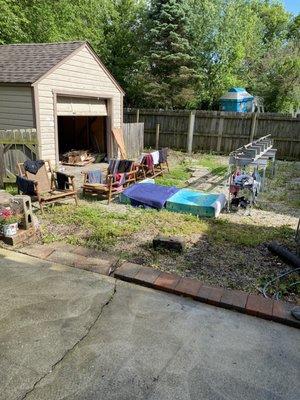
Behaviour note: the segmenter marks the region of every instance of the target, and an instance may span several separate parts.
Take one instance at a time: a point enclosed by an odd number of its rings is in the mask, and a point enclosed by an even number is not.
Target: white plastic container
[[[18,222],[11,224],[3,225],[3,235],[6,237],[11,237],[17,234],[18,228]]]

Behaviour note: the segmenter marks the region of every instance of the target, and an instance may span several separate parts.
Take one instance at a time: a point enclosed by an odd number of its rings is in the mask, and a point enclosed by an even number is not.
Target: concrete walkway
[[[298,399],[300,395],[298,368],[300,364],[299,353],[299,331],[293,328],[206,305],[172,295],[137,286],[94,273],[68,267],[9,251],[0,250],[0,399],[71,400],[108,400],[112,399],[129,400],[141,399],[156,400],[199,400]]]

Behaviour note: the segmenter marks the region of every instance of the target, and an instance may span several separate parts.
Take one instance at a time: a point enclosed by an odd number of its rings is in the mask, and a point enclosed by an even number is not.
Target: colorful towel
[[[109,163],[109,167],[108,168],[109,174],[114,174],[118,172],[118,168],[119,166],[120,160],[116,159],[110,159]]]
[[[143,159],[142,163],[147,166],[148,169],[152,169],[154,165],[153,158],[151,154],[149,153],[150,154],[146,154],[143,158]]]
[[[89,171],[87,174],[88,178],[88,182],[91,184],[100,184],[104,183],[103,175],[101,170],[97,170],[93,171]]]

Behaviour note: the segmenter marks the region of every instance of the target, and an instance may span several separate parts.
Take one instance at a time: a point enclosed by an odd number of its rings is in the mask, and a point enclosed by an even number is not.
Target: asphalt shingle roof
[[[44,44],[22,44],[0,45],[0,83],[33,83],[53,67],[69,55],[85,42],[80,41],[75,42],[52,43]]]

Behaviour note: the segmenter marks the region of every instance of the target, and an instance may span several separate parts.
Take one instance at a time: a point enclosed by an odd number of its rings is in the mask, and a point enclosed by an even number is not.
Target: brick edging
[[[207,285],[197,279],[185,278],[175,274],[163,272],[152,268],[126,262],[121,265],[114,273],[114,277],[125,281],[134,283],[175,294],[192,298],[192,299],[219,307],[234,310],[246,314],[270,320],[294,327],[300,328],[300,322],[292,316],[290,311],[295,306],[286,302],[273,300],[256,294],[251,294],[238,290],[230,290],[219,287]]]

